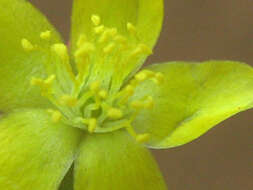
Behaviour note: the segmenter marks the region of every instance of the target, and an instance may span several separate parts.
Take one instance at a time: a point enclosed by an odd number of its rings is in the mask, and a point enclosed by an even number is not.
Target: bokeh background
[[[165,16],[164,27],[158,44],[155,50],[155,55],[149,58],[148,63],[170,61],[175,60],[196,61],[200,61],[212,59],[223,59],[243,61],[253,65],[253,0],[165,0]],[[167,150],[159,150],[153,151],[157,159],[168,184],[169,190],[253,190],[253,111],[248,111],[239,114],[222,123],[200,138],[184,146]],[[46,15],[62,34],[67,42],[70,29],[70,20],[72,0],[29,0],[36,6]]]

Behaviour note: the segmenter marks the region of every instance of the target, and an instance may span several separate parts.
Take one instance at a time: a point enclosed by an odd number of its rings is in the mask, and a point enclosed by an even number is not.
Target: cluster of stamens
[[[91,133],[96,132],[100,133],[113,131],[119,129],[124,128],[139,142],[144,142],[148,140],[150,134],[137,134],[132,125],[132,123],[142,109],[151,109],[154,103],[151,96],[146,96],[138,100],[131,100],[136,88],[143,82],[147,80],[151,80],[158,84],[162,83],[163,75],[149,70],[143,70],[138,73],[126,84],[122,84],[134,68],[136,61],[152,53],[148,46],[138,42],[137,29],[133,24],[127,23],[126,28],[129,35],[134,37],[129,40],[125,36],[118,34],[117,28],[108,28],[101,24],[100,16],[94,15],[90,18],[94,26],[93,31],[93,35],[89,42],[87,36],[82,34],[77,42],[74,55],[78,73],[75,75],[69,63],[69,58],[67,48],[64,44],[55,44],[51,45],[51,53],[56,54],[60,61],[44,63],[48,76],[46,79],[36,78],[31,78],[31,84],[36,85],[40,87],[42,96],[47,97],[56,108],[48,110],[52,117],[53,122],[57,122],[61,121],[72,126],[86,130]],[[22,39],[21,43],[24,49],[29,52],[41,49],[38,45],[34,45],[26,39]],[[40,39],[50,41],[51,32],[47,31],[40,33]]]

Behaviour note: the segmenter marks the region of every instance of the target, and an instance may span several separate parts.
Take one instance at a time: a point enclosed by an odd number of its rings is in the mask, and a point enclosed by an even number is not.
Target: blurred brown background
[[[176,60],[198,61],[212,59],[225,59],[243,61],[253,65],[253,0],[165,0],[165,21],[163,31],[159,42],[156,48],[155,55],[149,59],[148,63]],[[248,111],[235,116],[221,124],[197,140],[182,147],[166,150],[153,151],[164,174],[168,184],[169,190],[253,190],[253,111]],[[55,26],[61,31],[66,41],[69,35],[71,7],[72,0],[31,0],[31,2],[44,12]]]

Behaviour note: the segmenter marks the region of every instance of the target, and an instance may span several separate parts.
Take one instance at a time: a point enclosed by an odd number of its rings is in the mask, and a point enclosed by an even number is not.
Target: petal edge
[[[80,154],[76,163],[75,164],[75,190],[95,190],[99,189],[112,190],[119,190],[117,189],[126,190],[138,190],[142,189],[151,190],[165,190],[167,189],[157,165],[148,151],[148,150],[143,147],[132,139],[126,132],[121,130],[113,133],[102,134],[87,136],[87,137],[82,144]]]
[[[248,109],[253,106],[253,68],[243,63],[227,61],[209,61],[202,63],[195,63],[175,62],[153,65],[146,68],[158,72],[162,72],[165,76],[164,84],[157,86],[150,82],[143,84],[138,90],[135,99],[146,94],[154,96],[155,108],[150,111],[145,111],[140,114],[134,124],[137,130],[141,132],[149,132],[152,136],[151,140],[148,145],[153,148],[168,148],[182,145],[191,141],[197,138],[220,122],[237,113]]]

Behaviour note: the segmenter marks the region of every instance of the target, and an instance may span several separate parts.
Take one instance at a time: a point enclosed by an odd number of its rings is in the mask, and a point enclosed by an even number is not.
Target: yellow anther
[[[139,81],[135,79],[132,79],[130,82],[130,84],[131,86],[136,87],[139,83]]]
[[[63,95],[60,99],[60,103],[65,106],[72,107],[76,106],[78,101],[77,99],[69,95]]]
[[[51,94],[51,88],[52,84],[56,77],[55,75],[53,75],[49,76],[47,79],[43,80],[38,78],[35,78],[33,77],[30,82],[31,82],[31,85],[35,85],[39,86],[41,90],[41,95],[43,96],[47,96],[50,92]]]
[[[74,56],[76,57],[74,58],[78,58],[76,59],[85,57],[89,54],[92,53],[95,49],[95,47],[93,43],[86,42],[84,43],[83,43],[81,47],[78,48],[80,49],[77,49]]]
[[[87,125],[88,127],[88,132],[93,133],[95,130],[97,126],[97,119],[93,118],[89,118],[91,119],[81,119],[83,123]]]
[[[127,85],[125,89],[127,93],[129,96],[133,95],[134,91],[134,87],[131,85]]]
[[[107,111],[109,112],[107,113],[109,118],[114,119],[119,119],[123,117],[123,114],[121,110],[116,108],[111,108]]]
[[[132,101],[130,105],[131,105],[132,108],[138,109],[143,108],[143,102],[138,100],[134,101]]]
[[[148,75],[144,72],[139,72],[139,73],[135,75],[135,79],[140,82],[141,82],[147,79],[148,77]]]
[[[147,79],[155,76],[155,73],[149,70],[142,70],[142,71],[138,73],[135,75],[135,79],[139,82],[141,82]]]
[[[64,60],[64,61],[68,59],[68,51],[66,45],[61,43],[57,43],[57,44],[52,45],[51,49],[63,60]]]
[[[154,79],[155,83],[159,84],[163,82],[164,80],[164,75],[163,74],[159,72],[160,73],[156,73],[155,76],[155,81]]]
[[[144,143],[148,141],[150,138],[150,134],[149,133],[146,133],[142,134],[138,134],[136,137],[136,141],[140,143]]]
[[[30,84],[36,86],[34,85],[41,86],[43,84],[43,80],[38,78],[33,77],[30,82]]]
[[[55,75],[53,75],[49,76],[46,80],[44,80],[37,78],[33,77],[31,80],[31,85],[37,85],[41,87],[42,88],[46,88],[50,86],[56,77]]]
[[[99,95],[102,99],[106,99],[108,95],[107,91],[103,90],[101,90],[100,92],[99,90]]]
[[[105,28],[104,25],[100,25],[102,26],[98,26],[94,28],[94,32],[97,34],[102,34],[100,33],[104,32]]]
[[[148,70],[144,70],[140,71],[148,75],[148,77],[152,77],[156,74],[152,71]]]
[[[21,44],[24,50],[26,51],[30,51],[34,50],[34,47],[31,42],[26,39],[22,39],[21,42]]]
[[[54,80],[55,80],[56,76],[55,75],[51,75],[45,80],[45,84],[50,85],[51,85]]]
[[[76,42],[77,47],[81,47],[87,40],[87,37],[83,34],[81,34],[78,39],[77,44]]]
[[[100,82],[98,81],[94,81],[96,82],[92,82],[90,86],[90,90],[94,92],[96,92],[100,90]]]
[[[52,115],[52,118],[53,122],[57,123],[58,122],[61,120],[62,116],[62,115],[59,111],[55,111]]]
[[[143,44],[139,44],[136,48],[132,53],[132,56],[147,55],[151,55],[152,53],[152,51],[147,45]]]
[[[110,37],[115,37],[116,36],[118,32],[117,28],[111,28],[110,30],[109,28],[109,34],[112,36]]]
[[[52,117],[52,121],[55,123],[59,122],[61,120],[62,116],[61,112],[60,112],[57,110],[55,110],[49,109],[48,112],[49,113],[53,116],[50,117]]]
[[[137,33],[137,29],[136,28],[133,24],[129,22],[128,24],[127,22],[127,29],[130,33],[135,35]]]
[[[100,38],[99,39],[99,43],[104,43],[109,40],[110,37],[115,37],[115,36],[117,33],[117,29],[115,28],[111,28],[109,29],[105,29]]]
[[[92,23],[96,26],[98,26],[101,22],[101,18],[97,15],[92,15],[91,18]]]
[[[109,38],[110,37],[108,29],[106,29],[102,34],[98,41],[99,43],[103,43],[107,41]]]
[[[94,118],[92,118],[88,120],[88,132],[93,133],[95,130],[97,126],[97,120]]]
[[[122,45],[126,45],[127,41],[128,40],[124,37],[120,35],[116,35],[118,36],[115,36],[114,40],[122,44]]]
[[[152,96],[148,96],[146,101],[144,105],[145,108],[149,109],[153,108],[154,104],[154,102]]]
[[[109,43],[104,49],[103,47],[103,52],[106,54],[108,54],[112,52],[115,46],[115,43],[111,42],[113,43]]]
[[[51,38],[51,31],[44,31],[46,32],[41,32],[40,37],[42,39],[47,40]]]

